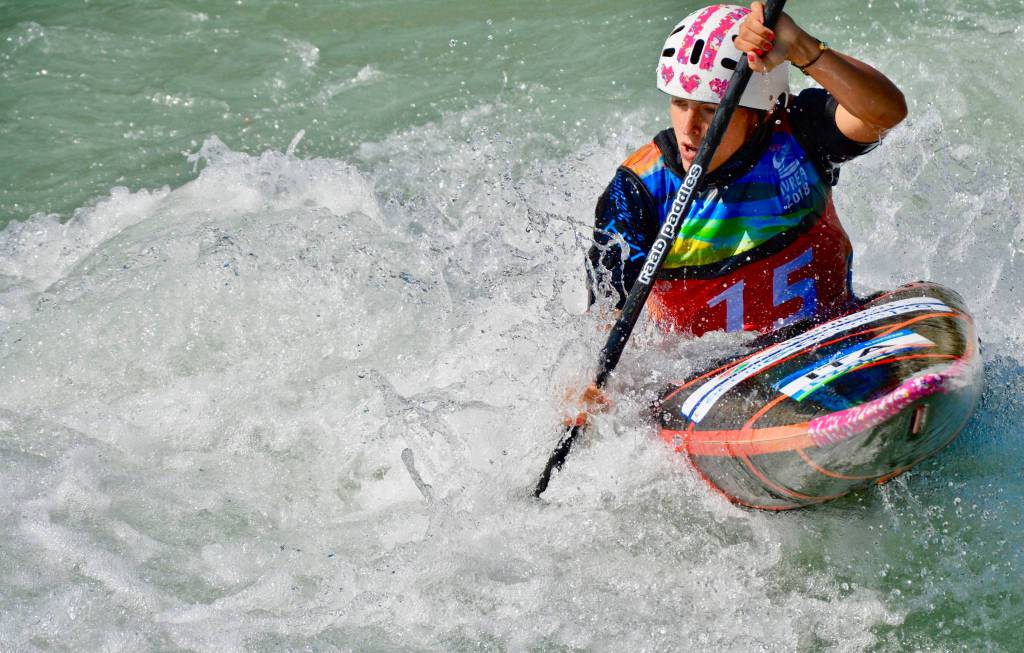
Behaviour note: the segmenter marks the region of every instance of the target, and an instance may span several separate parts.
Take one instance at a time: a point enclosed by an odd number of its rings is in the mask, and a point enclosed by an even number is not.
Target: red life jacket
[[[710,331],[766,330],[843,310],[851,303],[850,270],[852,247],[831,202],[831,185],[818,170],[793,135],[784,114],[775,126],[762,157],[742,176],[724,185],[700,190],[654,286],[647,305],[650,315],[666,328],[700,335]],[[667,166],[658,145],[652,141],[622,164],[637,175],[650,193],[662,223],[683,180]]]
[[[720,277],[705,279],[656,280],[647,304],[649,314],[665,328],[693,333],[698,336],[710,331],[768,330],[804,319],[839,313],[848,307],[853,297],[850,287],[850,263],[852,247],[829,199],[824,213],[811,228],[780,251],[746,264]]]

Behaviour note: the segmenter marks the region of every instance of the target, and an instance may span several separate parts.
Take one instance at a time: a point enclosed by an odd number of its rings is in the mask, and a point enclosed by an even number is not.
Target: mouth
[[[696,156],[697,152],[697,146],[692,146],[688,144],[680,142],[679,145],[679,150],[682,160],[687,162],[692,163]]]

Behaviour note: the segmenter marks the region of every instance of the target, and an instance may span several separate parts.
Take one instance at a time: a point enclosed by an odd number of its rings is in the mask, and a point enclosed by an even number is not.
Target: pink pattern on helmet
[[[685,77],[680,74],[679,82],[683,89],[688,93],[692,93],[700,84],[700,79],[698,75],[692,75]]]
[[[709,36],[701,57],[700,68],[706,70],[711,70],[715,61],[716,56],[721,46],[725,36],[737,22],[749,14],[751,10],[746,8],[734,8],[723,18]]]
[[[674,68],[668,65],[662,65],[661,72],[660,73],[664,83],[667,85],[673,80],[675,76],[675,72]]]
[[[701,13],[690,27],[685,36],[677,56],[677,61],[684,64],[689,55],[692,47],[698,34],[702,31],[705,24],[723,5],[713,5],[708,7]]]
[[[717,78],[712,80],[709,84],[710,90],[723,99],[729,84],[727,80]]]

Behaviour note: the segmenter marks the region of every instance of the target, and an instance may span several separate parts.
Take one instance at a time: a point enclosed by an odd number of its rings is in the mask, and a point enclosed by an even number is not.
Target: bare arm
[[[844,135],[854,141],[866,143],[876,141],[907,116],[907,108],[903,94],[890,79],[874,68],[850,56],[831,50],[820,51],[817,40],[802,29],[785,13],[781,16],[774,32],[764,26],[764,4],[758,0],[751,4],[752,12],[744,21],[735,43],[740,50],[747,53],[754,70],[769,70],[787,60],[797,66],[804,66],[807,73],[834,97],[839,106],[836,112],[836,125]]]

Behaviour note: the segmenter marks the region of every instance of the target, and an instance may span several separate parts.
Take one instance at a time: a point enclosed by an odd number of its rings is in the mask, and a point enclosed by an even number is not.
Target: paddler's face
[[[709,127],[718,105],[673,97],[670,107],[670,114],[684,169],[688,171],[697,154],[697,150]],[[761,116],[760,112],[738,106],[712,159],[708,172],[713,171],[732,156],[757,129]]]

